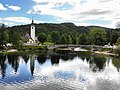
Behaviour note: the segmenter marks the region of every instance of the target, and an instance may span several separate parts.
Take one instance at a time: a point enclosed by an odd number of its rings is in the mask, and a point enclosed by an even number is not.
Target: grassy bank
[[[42,46],[13,46],[6,49],[2,49],[0,50],[0,54],[6,54],[13,53],[11,54],[18,53],[20,54],[21,53],[27,54],[28,53],[33,53],[37,51],[46,51],[46,49],[47,49],[45,45],[40,45]]]
[[[19,51],[33,50],[31,51],[39,50],[46,50],[46,46],[44,45],[40,45],[42,46],[14,46],[9,49],[17,49]]]
[[[14,55],[12,54],[19,55],[24,55],[31,54],[42,55],[46,55],[47,51],[45,50],[41,50],[37,51],[21,51],[9,52],[4,51],[0,52],[0,54],[5,54],[6,55],[11,54]]]
[[[69,49],[65,48],[56,48],[53,50],[57,53],[63,54],[64,53],[68,53],[73,52]]]

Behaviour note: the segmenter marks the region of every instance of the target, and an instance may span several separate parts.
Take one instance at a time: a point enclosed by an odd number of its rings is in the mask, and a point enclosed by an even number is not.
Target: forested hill
[[[38,37],[40,33],[45,33],[47,36],[47,40],[49,40],[50,39],[50,41],[54,42],[54,36],[53,36],[53,40],[51,39],[49,38],[53,35],[51,34],[51,33],[55,31],[59,36],[60,34],[60,38],[63,38],[59,40],[64,40],[66,36],[67,38],[66,34],[69,35],[69,38],[70,43],[74,44],[78,43],[79,44],[91,44],[100,45],[104,45],[108,43],[115,44],[118,38],[119,36],[120,38],[120,29],[113,29],[97,26],[77,26],[72,23],[63,23],[59,24],[49,23],[42,23],[38,24],[35,24],[36,30],[36,36]],[[4,28],[7,32],[11,40],[10,41],[11,43],[13,37],[13,40],[15,36],[15,38],[19,36],[19,37],[23,37],[23,39],[26,33],[30,33],[30,24],[27,25],[22,25],[16,26],[5,28]],[[65,41],[60,41],[62,42],[58,42],[56,43],[61,43]],[[0,33],[2,30],[1,28],[1,30]],[[68,41],[67,42],[68,44]]]
[[[77,34],[81,34],[89,32],[92,28],[102,28],[106,30],[110,29],[108,28],[101,27],[95,26],[87,26],[89,27],[83,26],[77,26],[72,23],[63,23],[59,24],[47,23],[43,23],[39,24],[35,24],[36,30],[36,35],[37,35],[42,32],[46,33],[47,34],[51,33],[53,31],[58,31],[60,34],[67,33],[71,35]],[[15,26],[7,28],[7,30],[14,30],[22,35],[26,35],[24,34],[29,33],[30,29],[30,24],[26,25]]]

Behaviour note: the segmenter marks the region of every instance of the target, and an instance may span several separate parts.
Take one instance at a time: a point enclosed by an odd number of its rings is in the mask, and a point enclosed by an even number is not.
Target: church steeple
[[[32,24],[34,24],[34,20],[32,18]]]
[[[30,34],[31,37],[33,41],[34,44],[35,42],[35,29],[34,20],[32,19],[31,27]]]

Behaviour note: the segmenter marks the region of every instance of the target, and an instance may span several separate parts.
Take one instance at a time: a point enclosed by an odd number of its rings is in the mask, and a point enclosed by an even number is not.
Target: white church
[[[37,37],[35,37],[35,27],[34,20],[32,20],[32,22],[30,26],[30,34],[28,33],[26,34],[24,38],[25,38],[24,41],[25,39],[25,43],[23,44],[30,45],[36,44],[37,40]]]

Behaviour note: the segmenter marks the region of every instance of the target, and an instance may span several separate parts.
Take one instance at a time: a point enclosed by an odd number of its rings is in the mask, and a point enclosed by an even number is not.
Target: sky
[[[31,23],[31,19],[33,18],[35,23],[58,23],[71,22],[78,26],[90,26],[90,25],[106,27],[113,28],[120,27],[120,0],[0,0],[0,23],[3,23],[9,26],[22,25],[29,24]]]

